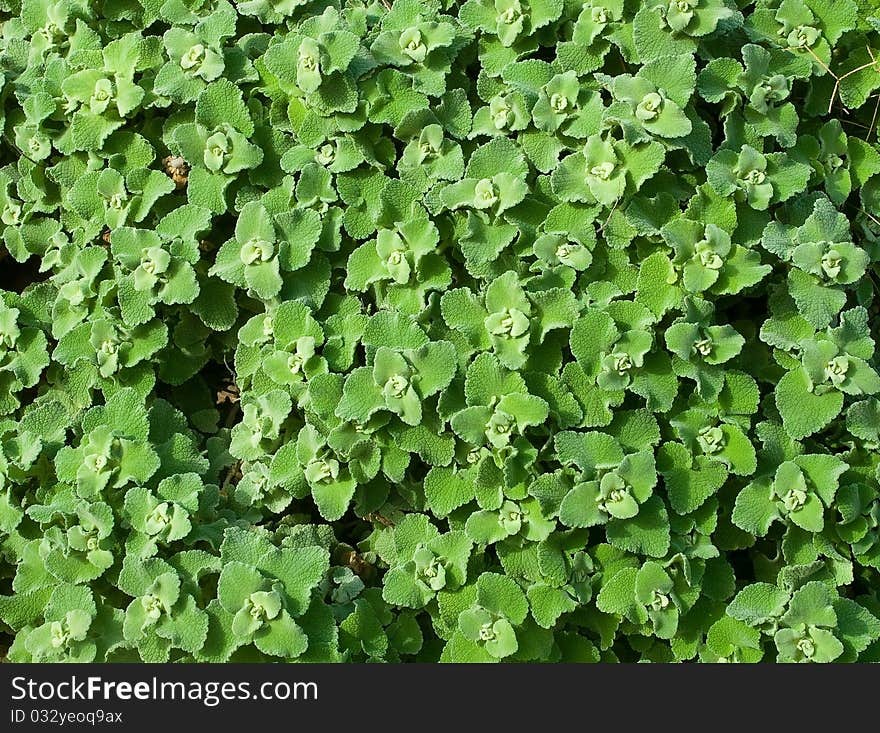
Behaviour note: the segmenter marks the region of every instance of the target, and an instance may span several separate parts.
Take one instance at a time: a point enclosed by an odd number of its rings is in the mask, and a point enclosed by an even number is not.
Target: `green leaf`
[[[625,520],[612,519],[607,525],[606,532],[609,542],[616,547],[627,551],[640,553],[653,557],[662,557],[668,551],[670,540],[669,519],[663,502],[658,496],[652,496],[642,504],[636,516]]]
[[[805,370],[799,368],[785,374],[779,381],[774,391],[776,405],[782,418],[786,430],[794,439],[801,439],[814,433],[828,425],[840,412],[843,406],[843,393],[834,390],[821,394],[816,394]]]

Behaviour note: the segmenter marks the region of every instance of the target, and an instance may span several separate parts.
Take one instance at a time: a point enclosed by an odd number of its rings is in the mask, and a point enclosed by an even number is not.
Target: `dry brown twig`
[[[872,132],[875,132],[875,126],[878,116],[878,112],[880,112],[880,94],[878,94],[873,96],[876,100],[874,108],[872,115],[871,122],[868,128],[868,132],[865,138],[866,142],[869,140]]]
[[[621,200],[622,199],[617,199],[614,204],[610,211],[608,216],[604,223],[600,226],[599,231],[603,232],[610,222],[613,215]]]
[[[878,225],[880,225],[880,220],[879,220],[868,212],[861,208],[859,208],[858,211],[868,217],[871,221]]]
[[[870,46],[866,45],[866,49],[872,61],[862,65],[847,72],[841,76],[834,73],[816,54],[811,48],[807,47],[809,52],[825,71],[835,79],[835,84],[829,102],[827,113],[831,113],[835,99],[838,95],[841,83],[845,79],[852,75],[869,68],[874,67],[877,72],[880,73],[877,60]],[[844,110],[848,112],[848,110],[841,100],[841,105]],[[869,130],[868,136],[871,135]]]
[[[805,46],[807,50],[822,68],[829,74],[836,79],[838,78],[831,70],[813,50],[809,46]]]
[[[379,523],[386,527],[395,527],[394,522],[378,512],[372,512],[364,516],[366,520]]]
[[[868,132],[866,136],[866,142],[870,139],[871,133],[875,130],[875,126],[880,108],[880,94],[874,95],[876,100]],[[878,63],[870,46],[865,46],[875,66]],[[880,73],[880,69],[878,69],[878,73]]]
[[[229,469],[220,488],[220,492],[224,494],[226,493],[230,484],[235,478],[236,482],[242,477],[241,468],[241,461],[239,460],[234,463]]]
[[[852,120],[844,119],[840,119],[841,124],[851,125],[851,126],[866,130],[871,129],[867,126]]]

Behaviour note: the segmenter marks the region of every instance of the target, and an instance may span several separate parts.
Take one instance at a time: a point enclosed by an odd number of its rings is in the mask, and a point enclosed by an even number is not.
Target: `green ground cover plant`
[[[369,2],[354,0],[0,0],[0,641],[11,661],[855,662],[880,660],[880,379],[875,348],[880,282],[880,13],[875,0],[404,0]]]

